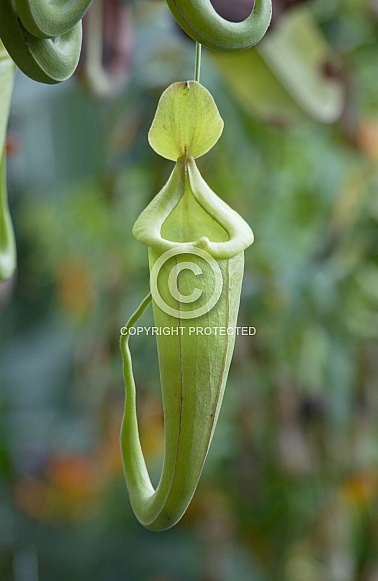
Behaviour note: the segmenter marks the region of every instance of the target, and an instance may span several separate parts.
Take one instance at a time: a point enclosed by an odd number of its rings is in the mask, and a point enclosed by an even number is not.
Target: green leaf
[[[5,141],[11,96],[12,92],[15,67],[0,41],[0,282],[4,281],[12,275],[16,267],[16,249],[13,229],[7,201],[5,170]]]
[[[194,81],[173,83],[162,95],[149,134],[149,142],[152,148],[161,156],[174,161],[181,157],[186,157],[190,156],[196,158],[205,154],[215,145],[222,133],[224,124],[211,94],[201,85]]]
[[[302,8],[291,11],[283,16],[277,25],[259,44],[255,49],[234,55],[213,53],[212,55],[232,92],[248,112],[270,122],[289,123],[301,122],[309,118],[322,123],[331,123],[337,120],[342,112],[345,98],[343,85],[338,79],[327,77],[324,71],[325,65],[332,60],[332,52],[318,27],[312,15],[307,9]]]
[[[9,112],[10,101],[12,92],[14,75],[15,71],[15,66],[0,40],[0,158],[4,148],[5,138]]]
[[[324,69],[325,65],[330,62],[332,56],[329,46],[319,30],[313,17],[307,9],[299,9],[284,17],[274,33],[265,39],[258,49],[263,58],[285,88],[296,102],[309,117],[324,123],[331,123],[337,120],[342,112],[344,101],[344,88],[338,79],[327,77]]]

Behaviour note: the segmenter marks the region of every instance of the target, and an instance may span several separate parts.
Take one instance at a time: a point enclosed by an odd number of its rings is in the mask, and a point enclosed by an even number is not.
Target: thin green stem
[[[136,311],[130,318],[126,325],[122,328],[120,345],[121,343],[121,351],[123,356],[125,356],[125,347],[127,344],[129,336],[129,329],[135,325],[135,324],[145,311],[150,303],[152,299],[151,292],[150,292],[141,303]]]
[[[201,58],[201,51],[202,45],[198,42],[196,42],[196,50],[195,69],[195,81],[199,83],[200,82],[200,78]]]

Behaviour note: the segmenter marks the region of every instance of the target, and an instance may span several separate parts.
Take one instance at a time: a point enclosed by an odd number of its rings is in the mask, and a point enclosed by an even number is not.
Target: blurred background
[[[173,164],[157,156],[148,146],[147,133],[161,93],[171,82],[193,78],[195,45],[177,28],[164,1],[154,0],[96,0],[85,19],[85,39],[82,62],[75,78],[58,86],[43,86],[17,74],[8,133],[8,191],[18,241],[18,275],[0,287],[0,581],[351,581],[378,581],[378,72],[378,2],[367,0],[273,0],[274,23],[258,47],[241,54],[221,55],[204,50],[201,82],[212,92],[226,125],[221,140],[198,164],[207,183],[251,224],[256,242],[248,249],[239,324],[257,327],[254,337],[238,337],[219,423],[196,494],[182,522],[165,533],[146,532],[132,514],[123,477],[118,441],[124,398],[118,331],[148,291],[147,249],[131,237],[132,223],[169,177]],[[155,340],[144,336],[132,340],[142,443],[155,483],[159,476],[164,435]],[[251,0],[213,3],[228,19],[241,20],[251,9]]]

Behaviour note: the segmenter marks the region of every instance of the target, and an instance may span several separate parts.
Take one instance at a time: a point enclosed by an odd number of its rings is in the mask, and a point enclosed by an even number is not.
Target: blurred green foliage
[[[239,324],[257,327],[256,337],[238,337],[220,420],[199,487],[185,517],[174,529],[160,534],[145,532],[132,515],[123,479],[118,440],[123,401],[119,330],[148,289],[147,252],[130,235],[134,220],[167,179],[173,164],[162,160],[148,147],[147,134],[161,91],[171,82],[193,76],[194,47],[175,28],[163,3],[135,3],[133,71],[121,95],[105,103],[93,102],[74,81],[47,89],[18,75],[8,135],[15,147],[8,158],[9,190],[18,243],[19,265],[17,278],[0,287],[0,573],[1,581],[195,581],[376,581],[378,577],[378,308],[378,77],[377,73],[378,27],[376,3],[359,0],[316,0],[308,5],[316,29],[327,41],[332,59],[332,76],[345,89],[346,103],[339,120],[327,126],[302,114],[296,118],[261,114],[232,84],[218,59],[205,53],[201,80],[212,92],[226,125],[218,145],[198,163],[209,185],[248,221],[255,233],[255,244],[248,250]],[[142,443],[156,482],[160,469],[163,432],[155,341],[141,336],[131,343],[138,386]],[[244,66],[243,75],[258,85],[260,78]]]

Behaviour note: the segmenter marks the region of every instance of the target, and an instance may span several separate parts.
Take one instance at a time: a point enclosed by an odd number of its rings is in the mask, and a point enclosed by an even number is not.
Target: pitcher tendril
[[[227,52],[233,52],[245,50],[255,45],[263,38],[270,24],[272,13],[272,5],[271,0],[256,0],[251,15],[245,20],[241,22],[230,22],[221,17],[216,11],[209,0],[167,0],[168,5],[177,22],[188,35],[196,41],[213,50]]]
[[[91,0],[0,0],[0,38],[9,54],[20,69],[30,78],[43,83],[57,83],[70,77],[77,67],[81,50],[82,36],[82,25],[81,20],[93,1]],[[198,56],[201,44],[211,49],[229,52],[244,50],[253,46],[261,40],[269,27],[272,11],[271,0],[256,0],[251,15],[242,22],[230,22],[221,17],[214,9],[210,0],[167,0],[167,4],[178,23],[197,43]],[[195,79],[199,82],[199,67]]]
[[[151,299],[149,294],[123,330],[121,341],[126,391],[125,408],[121,431],[121,446],[125,476],[132,506],[136,516],[145,527],[157,531],[170,528],[182,517],[196,489],[214,432],[222,401],[234,347],[235,333],[205,335],[201,333],[191,333],[190,329],[222,328],[235,331],[239,306],[244,264],[244,251],[253,241],[252,231],[243,219],[213,192],[203,179],[194,160],[211,149],[222,133],[223,123],[211,94],[195,80],[171,85],[162,95],[149,134],[150,145],[159,155],[176,162],[168,182],[137,219],[133,229],[134,236],[148,247],[151,276],[150,281],[154,321],[156,328],[175,329],[179,326],[181,331],[158,335],[157,342],[164,416],[165,445],[162,473],[156,491],[151,483],[139,440],[135,401],[135,386],[128,342],[129,330],[146,309]]]
[[[28,32],[34,36],[40,38],[54,38],[67,33],[81,20],[91,4],[92,0],[71,0],[48,2],[41,0],[16,0],[16,6],[19,17],[23,25]]]
[[[5,145],[8,116],[12,93],[15,70],[15,66],[7,54],[1,42],[0,43],[0,98],[3,114],[0,118],[0,283],[11,277],[16,268],[16,249],[15,238],[8,203],[6,184],[5,151]]]
[[[75,70],[79,60],[82,38],[82,28],[81,19],[93,0],[67,0],[60,2],[47,2],[43,0],[0,0],[0,37],[7,51],[15,63],[26,75],[35,80],[44,83],[56,83],[65,80],[70,77]]]
[[[7,197],[5,173],[5,154],[3,154],[0,163],[0,283],[12,276],[16,268],[16,248],[14,232],[10,214],[8,206]]]
[[[133,509],[140,522],[151,530],[164,530],[176,524],[187,508],[197,486],[218,419],[234,347],[236,326],[244,268],[244,250],[253,243],[253,234],[248,224],[210,189],[199,172],[195,160],[213,148],[223,130],[223,122],[211,95],[200,83],[201,44],[211,49],[230,52],[244,50],[259,42],[268,28],[271,17],[271,0],[256,0],[252,13],[244,22],[233,23],[225,20],[213,9],[210,0],[167,0],[167,4],[181,27],[197,42],[195,80],[173,84],[162,95],[149,134],[150,145],[160,155],[176,163],[167,183],[138,218],[132,231],[136,239],[148,247],[151,291],[123,329],[121,343],[126,391],[125,408],[121,431],[121,447],[125,477]],[[39,82],[54,83],[68,79],[78,64],[82,38],[82,19],[92,0],[0,0],[0,38],[11,58],[26,75]],[[157,344],[164,415],[164,460],[159,484],[155,490],[151,483],[140,443],[136,410],[136,394],[127,334],[151,302],[156,328],[181,329],[180,333],[157,334]],[[2,147],[0,164],[0,279],[10,276],[15,267],[15,245],[5,192],[5,167]],[[192,333],[193,321],[199,330],[224,328],[227,333]]]
[[[202,47],[200,43],[196,41],[196,50],[195,69],[195,74],[194,78],[199,84],[200,80],[201,58]]]

